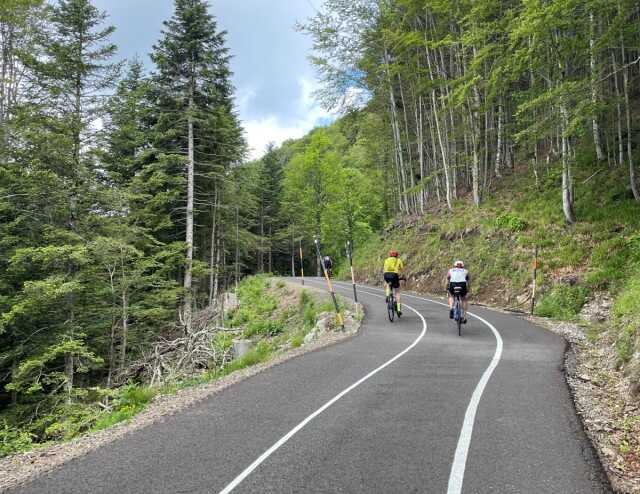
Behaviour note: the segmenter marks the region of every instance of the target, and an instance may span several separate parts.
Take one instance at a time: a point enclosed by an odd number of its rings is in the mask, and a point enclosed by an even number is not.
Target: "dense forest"
[[[278,147],[270,145],[261,159],[249,162],[243,130],[235,110],[228,45],[206,0],[174,0],[175,10],[152,49],[150,67],[138,59],[119,63],[107,13],[100,12],[87,0],[4,0],[0,6],[0,380],[0,434],[23,426],[36,441],[70,437],[82,428],[87,404],[107,403],[112,389],[128,383],[167,378],[155,363],[163,342],[194,347],[206,329],[222,323],[221,296],[247,273],[299,274],[301,250],[306,273],[317,274],[313,238],[321,238],[323,251],[341,261],[347,240],[358,246],[397,218],[481,205],[505,177],[533,177],[539,188],[557,190],[566,224],[582,220],[575,210],[575,169],[586,161],[617,176],[631,199],[640,200],[636,164],[640,157],[638,118],[640,97],[640,2],[629,0],[509,0],[478,2],[439,0],[326,0],[317,15],[298,27],[315,41],[313,61],[324,85],[317,96],[326,107],[343,112],[335,123]]]

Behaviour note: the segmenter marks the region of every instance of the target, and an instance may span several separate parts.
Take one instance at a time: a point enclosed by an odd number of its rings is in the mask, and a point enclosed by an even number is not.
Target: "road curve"
[[[10,492],[15,493],[302,493],[488,493],[610,493],[604,474],[578,420],[562,372],[564,340],[518,317],[478,308],[459,338],[448,317],[447,310],[434,301],[408,295],[402,300],[416,311],[406,310],[401,320],[389,324],[379,288],[360,287],[359,299],[367,313],[362,333],[351,340],[289,361],[235,385],[165,420],[134,432]],[[351,285],[335,284],[343,296],[351,296]],[[322,286],[321,280],[308,280],[309,285]]]

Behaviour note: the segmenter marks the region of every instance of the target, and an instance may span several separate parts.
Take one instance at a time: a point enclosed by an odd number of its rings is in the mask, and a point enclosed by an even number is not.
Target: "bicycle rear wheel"
[[[459,298],[457,298],[456,301],[455,318],[457,325],[458,332],[458,336],[461,336],[461,329],[463,316],[462,313],[461,303]]]
[[[388,317],[391,323],[392,321],[393,323],[395,315],[396,311],[395,306],[395,301],[392,296],[388,298],[387,307]]]

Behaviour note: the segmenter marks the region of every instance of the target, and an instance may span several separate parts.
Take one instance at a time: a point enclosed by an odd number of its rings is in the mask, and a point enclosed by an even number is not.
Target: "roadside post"
[[[302,238],[300,239],[299,248],[300,265],[301,277],[301,283],[304,287],[305,282],[304,277],[304,267],[303,262],[304,264],[303,253],[302,242]]]
[[[538,254],[538,246],[536,246],[534,252],[533,271],[532,289],[531,306],[531,315],[533,315],[535,307],[536,299],[537,277],[537,271],[539,267]]]
[[[342,315],[340,311],[333,285],[326,269],[323,261],[323,257],[321,254],[320,245],[318,237],[315,237],[314,240],[317,255],[320,262],[325,279],[327,283],[328,289],[332,297],[336,313],[336,317],[342,331],[345,329]]]
[[[351,276],[354,296],[354,300],[356,304],[358,303],[357,292],[353,263],[352,254],[352,245],[351,241],[347,241],[347,254],[350,266]]]

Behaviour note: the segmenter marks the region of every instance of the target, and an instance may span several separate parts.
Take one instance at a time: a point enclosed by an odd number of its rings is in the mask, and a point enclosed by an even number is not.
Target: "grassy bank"
[[[473,298],[477,301],[529,311],[533,282],[532,266],[537,248],[539,264],[536,281],[538,288],[536,314],[562,320],[575,320],[586,301],[596,294],[607,294],[614,298],[611,320],[606,324],[593,326],[590,330],[593,338],[606,337],[615,350],[619,366],[626,366],[640,377],[633,355],[638,352],[638,330],[640,321],[640,208],[620,178],[620,170],[594,169],[585,164],[578,168],[576,174],[576,211],[579,222],[569,226],[563,221],[558,168],[551,168],[541,175],[539,183],[520,174],[503,179],[493,196],[476,209],[467,200],[457,200],[453,213],[443,208],[429,210],[424,216],[393,225],[380,237],[373,238],[356,251],[355,264],[358,278],[369,283],[379,283],[383,258],[390,247],[399,250],[407,265],[408,287],[424,292],[439,293],[443,291],[445,273],[455,258],[463,258],[472,274]]]
[[[105,429],[134,417],[146,408],[156,397],[171,395],[182,389],[216,381],[237,371],[267,361],[286,350],[301,346],[306,335],[313,330],[321,313],[334,311],[331,301],[317,292],[302,290],[264,276],[254,276],[246,279],[241,283],[237,292],[239,307],[227,314],[225,324],[227,331],[219,331],[214,334],[210,344],[216,355],[226,356],[218,360],[212,361],[207,368],[189,378],[152,387],[142,382],[130,382],[118,388],[109,389],[96,387],[69,403],[62,403],[54,409],[54,413],[26,416],[23,411],[31,408],[17,406],[0,414],[0,457],[71,440],[81,435]],[[232,359],[232,346],[235,339],[250,340],[250,349],[240,357]]]

